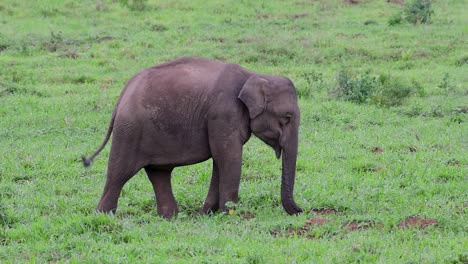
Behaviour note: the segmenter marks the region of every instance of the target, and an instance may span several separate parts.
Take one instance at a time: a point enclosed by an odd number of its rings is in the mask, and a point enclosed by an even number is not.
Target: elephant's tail
[[[117,110],[117,107],[115,107],[114,111],[113,111],[111,120],[108,128],[107,133],[102,143],[98,149],[90,156],[89,157],[83,156],[82,157],[82,161],[84,166],[87,167],[91,165],[95,157],[99,155],[99,154],[105,146],[109,140],[112,133],[115,118]]]

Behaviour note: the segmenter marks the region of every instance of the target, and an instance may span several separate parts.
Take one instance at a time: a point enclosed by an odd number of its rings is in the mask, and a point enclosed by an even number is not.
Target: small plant
[[[378,86],[375,90],[374,94],[372,95],[371,100],[374,104],[387,107],[401,105],[405,99],[405,98],[409,97],[412,91],[410,87],[404,84],[401,80],[391,77],[387,75],[381,75],[378,79]]]
[[[343,69],[338,72],[336,79],[337,79],[337,84],[336,88],[332,91],[332,95],[337,98],[357,103],[364,103],[368,101],[370,97],[374,92],[376,85],[376,78],[370,75],[370,71],[366,71],[365,73],[360,76],[356,76],[348,70]]]
[[[325,84],[322,73],[314,71],[310,71],[312,72],[306,72],[301,74],[300,77],[304,80],[305,80],[307,84],[303,87],[298,88],[298,93],[299,97],[311,97],[314,90],[315,91],[321,91],[325,88]]]
[[[398,79],[387,75],[373,76],[369,70],[365,71],[363,74],[357,75],[345,69],[338,72],[337,77],[337,84],[334,90],[331,91],[331,95],[336,98],[357,103],[370,103],[386,107],[401,105],[405,99],[411,95],[414,89]]]
[[[56,32],[52,31],[51,30],[49,39],[43,43],[43,47],[48,50],[52,52],[54,52],[58,50],[64,44],[64,40],[62,34],[62,32],[60,31]]]
[[[144,11],[147,7],[146,2],[147,4],[147,0],[120,0],[121,5],[128,7],[131,11]]]
[[[404,16],[406,21],[407,21],[413,24],[427,23],[431,23],[431,19],[430,19],[433,12],[431,5],[432,5],[432,0],[413,0],[413,1],[405,5]]]
[[[419,24],[423,23],[427,24],[431,23],[431,15],[433,14],[432,5],[432,0],[413,0],[412,2],[408,2],[405,6],[405,8],[403,11],[396,14],[389,18],[388,23],[391,26],[401,24],[404,20],[410,23],[415,24]]]
[[[454,91],[454,86],[450,84],[449,78],[449,74],[447,73],[445,73],[442,79],[441,83],[439,83],[437,87],[444,91],[447,95],[448,94]]]
[[[398,13],[394,15],[388,20],[388,24],[391,26],[397,25],[402,23],[403,20],[402,15],[401,13]]]
[[[168,30],[168,27],[162,24],[154,24],[150,26],[150,30],[153,31],[159,32],[163,32]]]

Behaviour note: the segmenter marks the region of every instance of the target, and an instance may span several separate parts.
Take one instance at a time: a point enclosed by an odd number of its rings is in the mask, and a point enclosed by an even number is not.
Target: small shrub
[[[343,69],[338,72],[337,77],[337,84],[336,88],[332,91],[332,95],[337,98],[357,103],[364,103],[368,101],[370,97],[374,92],[376,85],[376,78],[370,75],[370,71],[366,71],[365,73],[360,76],[356,76],[348,70]]]
[[[55,32],[52,31],[51,30],[49,39],[43,43],[43,48],[52,52],[54,52],[56,51],[64,45],[64,40],[61,31]]]
[[[9,48],[11,45],[12,44],[10,40],[7,39],[5,35],[4,37],[0,32],[0,53],[5,50]]]
[[[120,0],[121,5],[122,5],[128,8],[132,11],[145,11],[143,10],[147,9],[147,0]]]
[[[455,89],[455,87],[454,86],[450,84],[449,75],[448,73],[445,73],[443,77],[441,82],[439,83],[437,87],[442,90],[443,90],[445,94],[448,94],[454,91]]]
[[[388,20],[388,24],[391,26],[397,25],[402,23],[403,19],[402,20],[402,15],[403,14],[399,13],[394,15]]]
[[[427,95],[427,93],[423,86],[420,83],[413,79],[412,81],[411,79],[411,84],[414,91],[421,97],[423,97]]]
[[[373,76],[369,70],[359,75],[345,69],[338,72],[336,81],[337,83],[335,88],[331,91],[331,95],[336,98],[356,103],[370,103],[386,107],[401,105],[407,97],[408,97],[413,93],[414,89],[413,87],[406,84],[399,79],[388,75]]]
[[[159,32],[163,32],[168,30],[168,27],[162,24],[154,24],[150,26],[150,30],[153,31]]]
[[[6,227],[10,227],[14,225],[17,221],[17,219],[9,213],[3,204],[0,204],[0,229],[4,229]]]
[[[303,98],[311,97],[314,91],[320,92],[321,91],[325,88],[325,82],[323,78],[323,74],[319,72],[313,71],[309,72],[301,73],[300,77],[306,82],[306,85],[302,86],[302,85],[298,87],[297,91],[299,97],[305,97]]]
[[[403,83],[401,80],[385,75],[381,75],[378,79],[378,86],[372,95],[371,99],[374,104],[387,107],[401,105],[404,100],[411,94],[411,88]]]
[[[468,55],[464,55],[464,56],[456,60],[455,63],[456,66],[463,66],[467,64],[468,64]]]
[[[430,19],[433,12],[431,5],[432,5],[432,0],[412,0],[414,1],[408,3],[405,5],[404,14],[405,20],[413,24],[427,23],[431,23],[431,19]]]
[[[414,24],[419,24],[423,23],[427,24],[431,23],[431,15],[433,14],[432,5],[432,0],[413,0],[412,2],[408,2],[405,6],[403,11],[396,14],[389,18],[388,23],[391,27],[392,26],[400,24],[404,21]]]

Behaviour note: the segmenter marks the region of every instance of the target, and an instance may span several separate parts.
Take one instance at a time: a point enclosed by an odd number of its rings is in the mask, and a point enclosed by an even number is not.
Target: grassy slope
[[[467,105],[467,18],[462,12],[467,6],[467,0],[435,1],[433,24],[414,26],[406,24],[389,27],[386,20],[402,7],[382,1],[366,1],[362,4],[348,5],[340,1],[211,1],[207,3],[148,3],[145,12],[136,12],[113,1],[5,1],[0,2],[0,161],[0,260],[14,263],[21,261],[124,262],[140,260],[182,262],[190,257],[195,261],[270,263],[300,262],[423,262],[466,261],[468,244],[466,237],[467,130],[466,115],[455,109]],[[308,232],[322,238],[309,240],[302,236],[284,235],[289,227],[301,227],[313,214],[306,213],[296,217],[286,216],[279,203],[280,165],[270,149],[253,138],[245,147],[241,200],[235,215],[194,216],[201,206],[209,185],[211,162],[177,169],[174,174],[174,189],[182,211],[178,219],[168,222],[156,217],[151,186],[142,173],[133,178],[124,189],[116,216],[94,215],[93,211],[104,185],[107,148],[90,170],[84,170],[79,162],[80,155],[90,153],[101,142],[115,101],[126,80],[142,68],[185,55],[203,56],[236,62],[256,71],[289,76],[300,90],[312,89],[312,96],[301,99],[302,123],[296,194],[297,203],[306,208],[332,207],[343,212],[339,215],[326,216],[334,221]],[[415,95],[397,108],[381,108],[332,100],[326,93],[304,79],[304,73],[321,73],[326,87],[333,87],[336,72],[343,67],[389,74],[420,83],[427,94],[423,97]],[[395,225],[409,215],[436,218],[440,224],[424,230],[413,229],[399,230]],[[367,230],[348,232],[341,225],[354,220],[372,220],[379,224]],[[437,87],[447,72],[452,90],[448,93]],[[240,213],[249,211],[256,217],[246,221]],[[371,152],[374,147],[381,147],[385,152],[376,155]],[[281,234],[276,237],[270,233],[274,230]],[[377,23],[364,25],[369,19]]]

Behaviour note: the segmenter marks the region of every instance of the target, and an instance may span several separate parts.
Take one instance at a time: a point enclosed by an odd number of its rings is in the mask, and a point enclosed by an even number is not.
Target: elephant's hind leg
[[[96,210],[99,212],[108,213],[115,213],[117,208],[118,200],[120,196],[121,191],[125,183],[131,178],[135,175],[138,170],[122,170],[124,171],[109,170],[104,190],[99,203]]]
[[[122,188],[128,180],[132,178],[142,167],[136,162],[137,158],[133,153],[135,153],[135,146],[131,144],[125,145],[125,149],[122,145],[112,143],[107,173],[107,178],[103,193],[97,208],[97,212],[111,213],[115,213]]]
[[[145,170],[151,183],[152,183],[156,198],[157,212],[160,216],[168,219],[172,218],[177,215],[178,211],[178,206],[173,194],[172,190],[171,181],[171,175],[172,169],[158,169],[151,166],[146,166]]]

